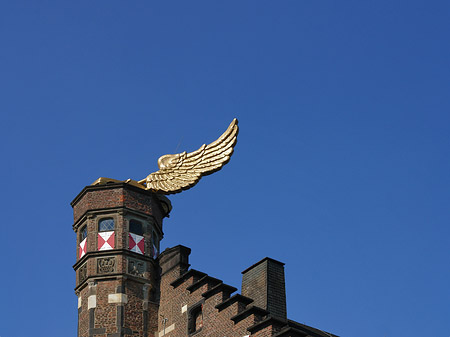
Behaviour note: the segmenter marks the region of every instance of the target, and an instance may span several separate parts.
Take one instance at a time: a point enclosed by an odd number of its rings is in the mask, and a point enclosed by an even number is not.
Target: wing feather
[[[157,163],[164,162],[159,171],[152,173],[145,179],[140,182],[146,183],[146,188],[158,192],[166,194],[178,193],[193,186],[200,180],[202,176],[210,174],[219,170],[228,162],[232,154],[237,140],[238,130],[238,122],[235,118],[224,133],[215,141],[207,145],[203,144],[198,150],[188,153],[184,152],[176,155],[167,155],[160,158]]]
[[[203,160],[210,157],[221,153],[225,150],[235,145],[237,138],[236,139],[238,129],[236,124],[236,128],[231,129],[230,133],[225,136],[223,134],[220,138],[221,142],[216,141],[208,145],[204,145],[199,149],[195,155],[191,156],[188,155],[185,161],[187,163],[198,160],[198,159]],[[205,151],[200,151],[203,147]]]

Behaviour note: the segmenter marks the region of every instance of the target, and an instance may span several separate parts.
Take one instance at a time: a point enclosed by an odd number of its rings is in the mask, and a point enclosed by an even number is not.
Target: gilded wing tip
[[[230,124],[230,127],[237,126],[238,124],[238,119],[236,118],[234,118]]]
[[[152,173],[145,179],[138,182],[145,186],[144,188],[157,193],[168,194],[178,193],[194,186],[203,176],[211,174],[219,170],[229,161],[236,143],[239,130],[238,123],[238,119],[234,118],[224,133],[216,140],[209,145],[203,144],[198,150],[188,153],[184,152],[176,155],[166,155],[159,158],[158,161],[159,171]],[[195,178],[190,176],[195,174]]]

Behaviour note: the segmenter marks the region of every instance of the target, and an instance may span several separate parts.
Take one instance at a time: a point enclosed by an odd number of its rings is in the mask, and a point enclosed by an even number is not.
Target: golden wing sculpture
[[[170,154],[162,156],[158,160],[159,171],[152,173],[145,178],[139,181],[128,179],[125,182],[138,187],[155,192],[165,194],[169,194],[178,193],[194,186],[203,176],[211,174],[221,169],[229,160],[232,154],[237,140],[238,128],[238,122],[235,118],[231,123],[226,131],[215,141],[208,145],[202,145],[198,150],[189,153],[185,152],[177,154]],[[99,178],[91,185],[96,185],[121,181],[107,178]]]

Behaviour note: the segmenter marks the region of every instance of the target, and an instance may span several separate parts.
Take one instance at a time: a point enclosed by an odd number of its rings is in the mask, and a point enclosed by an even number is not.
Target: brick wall
[[[127,335],[138,337],[154,336],[158,327],[158,312],[159,266],[151,253],[151,237],[154,232],[158,234],[158,239],[162,239],[162,219],[165,214],[159,198],[154,193],[120,183],[97,186],[88,186],[71,202],[74,209],[74,229],[77,234],[77,254],[79,249],[81,228],[87,227],[86,254],[80,258],[78,254],[74,268],[76,272],[76,293],[79,299],[79,322],[78,337],[119,337]],[[113,248],[99,251],[98,243],[99,223],[102,218],[111,218],[115,221],[113,230],[115,237]],[[144,255],[129,250],[129,223],[133,219],[140,221],[144,232]]]
[[[214,336],[221,337],[256,336],[260,337],[273,336],[280,331],[286,322],[272,317],[268,311],[256,305],[254,299],[238,294],[232,295],[237,289],[224,283],[220,280],[193,269],[187,270],[188,263],[187,258],[190,251],[187,247],[178,246],[162,252],[160,259],[160,264],[162,271],[160,283],[160,301],[158,329],[158,336],[177,337],[194,336],[199,337]],[[256,277],[257,282],[253,286],[263,288],[259,295],[267,295],[266,286],[266,277]],[[267,304],[267,299],[260,301]],[[197,313],[201,312],[201,316]]]

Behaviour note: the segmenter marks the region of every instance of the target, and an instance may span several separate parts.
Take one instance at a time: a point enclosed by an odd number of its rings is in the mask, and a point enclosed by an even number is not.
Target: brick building
[[[200,271],[189,268],[190,249],[181,245],[159,252],[160,242],[163,237],[163,219],[171,210],[171,202],[165,197],[125,183],[112,183],[104,185],[86,186],[71,204],[74,211],[74,230],[77,236],[77,261],[74,266],[76,273],[76,293],[78,297],[78,337],[119,337],[123,336],[146,337],[184,337],[188,336],[203,337],[242,337],[246,336],[265,337],[273,336],[282,337],[313,336],[329,337],[334,335],[287,319],[284,271],[284,264],[270,258],[265,258],[243,271],[241,294],[235,293],[238,289]]]

